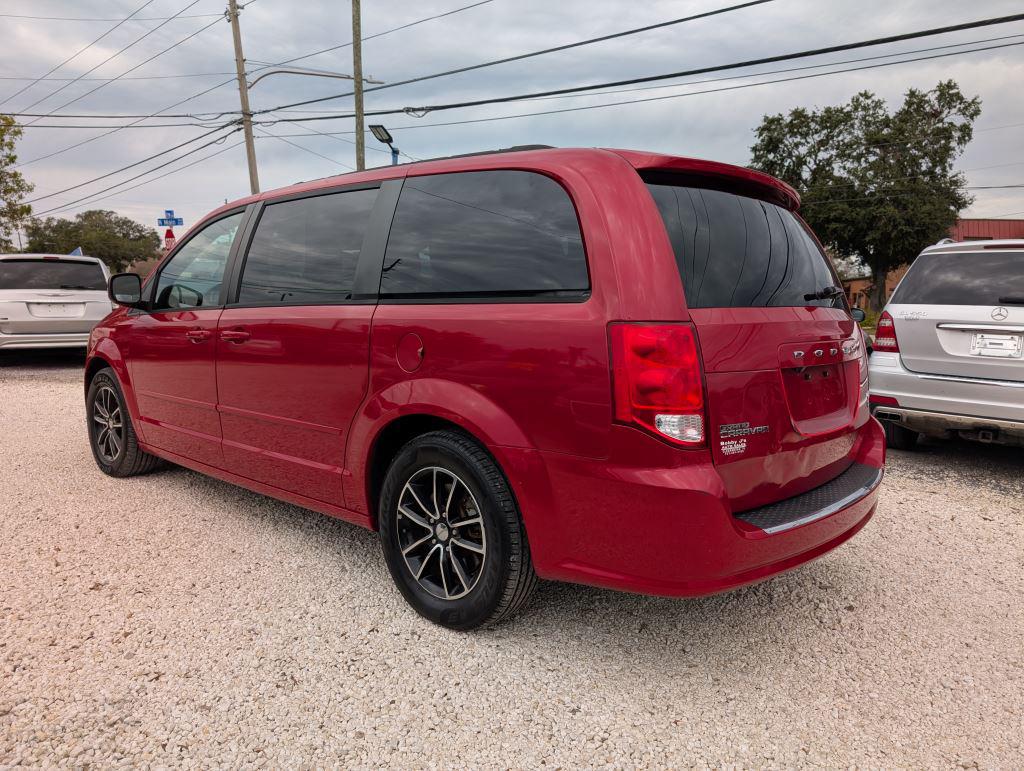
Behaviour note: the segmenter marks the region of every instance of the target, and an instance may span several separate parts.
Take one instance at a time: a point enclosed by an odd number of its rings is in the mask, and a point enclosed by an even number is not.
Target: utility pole
[[[362,65],[361,58],[361,33],[360,0],[351,0],[352,6],[352,41],[355,113],[356,169],[360,171],[365,169],[365,153],[363,87]]]
[[[239,91],[246,148],[251,192],[254,194],[259,193],[259,183],[252,126],[252,114],[249,103],[248,86],[246,79],[245,64],[242,47],[237,0],[228,0],[228,10],[227,14],[232,27],[236,68]]]

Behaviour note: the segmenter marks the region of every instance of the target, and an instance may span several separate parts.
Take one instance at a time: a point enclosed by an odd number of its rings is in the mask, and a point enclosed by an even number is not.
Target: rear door
[[[918,258],[897,289],[887,309],[893,318],[902,361],[906,368],[918,373],[1024,382],[1024,250],[981,247],[975,251],[926,252]]]
[[[107,276],[102,266],[94,261],[48,256],[40,257],[9,258],[0,260],[0,332],[7,334],[68,334],[89,332],[96,323],[111,310],[106,293]]]
[[[849,466],[858,426],[867,420],[866,373],[860,336],[841,296],[818,299],[815,295],[838,283],[816,241],[795,213],[764,200],[706,187],[665,184],[648,184],[665,224],[674,250],[692,321],[698,333],[708,393],[711,450],[735,510],[739,511],[789,497],[827,482]]]
[[[261,211],[229,304],[220,319],[218,334],[217,387],[227,469],[244,477],[343,507],[344,452],[349,424],[367,389],[370,324],[376,301],[376,276],[371,277],[369,293],[356,288],[357,269],[365,249],[381,254],[387,226],[370,224],[379,200],[389,219],[400,182],[385,182],[385,190],[395,189],[389,203],[377,184],[265,203]]]

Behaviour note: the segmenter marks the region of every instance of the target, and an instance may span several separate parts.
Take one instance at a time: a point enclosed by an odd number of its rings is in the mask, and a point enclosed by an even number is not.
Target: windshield
[[[786,209],[766,201],[712,189],[648,183],[648,187],[665,224],[683,282],[687,305],[692,308],[808,306],[845,307],[841,289],[834,288],[837,283],[820,248],[798,217]]]
[[[918,258],[897,289],[891,301],[898,304],[973,305],[989,306],[1024,302],[1024,251],[982,251],[978,252],[958,252],[925,254]]]
[[[16,260],[0,260],[0,289],[69,289],[106,291],[107,282],[99,263],[65,260],[18,259]]]

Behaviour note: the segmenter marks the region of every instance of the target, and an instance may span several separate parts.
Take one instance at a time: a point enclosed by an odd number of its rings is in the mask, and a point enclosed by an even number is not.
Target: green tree
[[[28,252],[67,253],[80,246],[86,254],[100,258],[115,272],[121,271],[134,262],[151,258],[158,253],[160,239],[155,229],[144,226],[131,219],[107,210],[89,210],[76,215],[73,220],[53,217],[32,220],[26,227]]]
[[[16,140],[22,136],[22,130],[11,116],[0,114],[0,252],[8,252],[13,250],[11,235],[31,212],[31,207],[27,204],[22,203],[23,199],[34,188],[13,167],[18,159],[15,148]]]
[[[802,195],[802,214],[820,238],[841,259],[859,258],[870,269],[874,284],[870,298],[876,311],[884,305],[885,276],[892,269],[912,261],[922,248],[946,236],[962,210],[974,200],[966,193],[964,174],[953,171],[953,164],[973,136],[973,124],[982,109],[979,98],[965,98],[955,81],[943,81],[930,91],[908,90],[901,106],[891,113],[883,100],[866,91],[855,95],[849,103],[810,111],[799,107],[788,114],[766,115],[757,130],[751,165],[787,182]]]

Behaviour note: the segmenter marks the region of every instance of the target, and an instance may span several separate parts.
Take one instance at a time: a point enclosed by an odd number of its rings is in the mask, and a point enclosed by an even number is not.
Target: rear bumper
[[[848,489],[834,497],[819,496],[819,511],[806,510],[789,527],[764,529],[731,512],[721,479],[706,453],[694,453],[694,463],[670,468],[634,465],[645,454],[640,447],[621,446],[615,457],[599,461],[552,453],[539,453],[547,479],[546,492],[531,484],[517,485],[537,572],[543,577],[649,594],[680,597],[709,595],[762,580],[817,558],[848,540],[867,523],[875,509],[884,454],[884,436],[878,421],[870,420],[860,429],[854,462],[877,470],[876,478],[855,491]],[[628,440],[638,445],[651,440],[638,436]]]
[[[0,349],[25,349],[48,348],[86,347],[90,336],[90,332],[84,332],[53,334],[6,334],[0,333]]]
[[[1024,424],[1024,382],[940,376],[911,372],[903,365],[900,354],[873,352],[869,361],[871,397],[879,396],[896,400],[901,411],[908,415],[913,414],[922,420],[920,431],[970,430],[1001,421],[1013,424]]]

